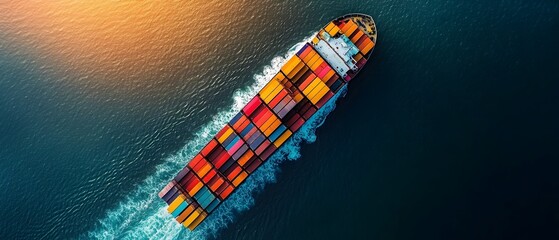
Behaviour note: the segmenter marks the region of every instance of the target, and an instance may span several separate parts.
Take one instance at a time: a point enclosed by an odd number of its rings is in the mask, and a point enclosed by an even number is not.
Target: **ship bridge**
[[[339,35],[333,38],[327,31],[320,31],[319,38],[315,38],[313,41],[314,46],[317,51],[333,68],[340,76],[345,77],[350,70],[357,71],[358,67],[355,60],[352,58],[360,51],[353,42],[344,35]]]

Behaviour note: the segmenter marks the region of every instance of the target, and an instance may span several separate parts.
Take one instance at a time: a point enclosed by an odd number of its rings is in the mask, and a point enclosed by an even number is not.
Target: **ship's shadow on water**
[[[275,153],[261,166],[219,207],[194,231],[189,231],[176,222],[167,212],[165,203],[158,198],[157,193],[175,174],[187,164],[190,160],[256,93],[278,72],[280,68],[302,45],[311,39],[308,38],[296,44],[283,56],[274,57],[269,66],[265,66],[262,72],[255,75],[255,83],[245,89],[237,91],[233,97],[234,103],[229,110],[221,112],[214,116],[211,122],[201,128],[194,139],[190,141],[176,154],[166,159],[164,163],[156,168],[156,172],[145,180],[114,209],[110,210],[103,219],[99,221],[95,229],[82,236],[82,238],[107,239],[172,239],[176,238],[199,239],[217,237],[219,231],[235,220],[236,214],[249,209],[254,203],[253,195],[263,189],[267,183],[275,182],[279,166],[283,161],[296,160],[300,157],[300,144],[305,143],[313,143],[316,139],[315,130],[322,125],[328,114],[334,110],[337,100],[345,95],[348,86],[343,87],[333,98],[310,119]]]

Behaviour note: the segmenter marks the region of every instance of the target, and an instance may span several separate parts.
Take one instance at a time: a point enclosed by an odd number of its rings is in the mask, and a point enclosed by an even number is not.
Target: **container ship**
[[[335,19],[322,28],[319,32],[282,66],[280,70],[239,113],[228,122],[173,179],[159,192],[159,196],[168,204],[167,210],[178,222],[188,229],[193,230],[224,201],[260,166],[297,131],[346,84],[362,69],[371,55],[376,43],[377,35],[376,26],[371,16],[363,14],[349,14]]]

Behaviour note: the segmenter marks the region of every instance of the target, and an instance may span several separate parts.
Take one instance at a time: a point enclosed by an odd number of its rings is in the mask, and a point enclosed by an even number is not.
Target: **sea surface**
[[[29,1],[1,0],[0,5],[0,239],[432,239],[559,239],[559,0],[361,0],[345,1],[323,0],[276,0],[94,1]],[[380,34],[373,58],[338,99],[327,106],[231,197],[194,232],[181,228],[165,211],[165,203],[157,198],[157,193],[208,140],[257,92],[300,45],[331,19],[350,12],[362,12],[374,17]]]

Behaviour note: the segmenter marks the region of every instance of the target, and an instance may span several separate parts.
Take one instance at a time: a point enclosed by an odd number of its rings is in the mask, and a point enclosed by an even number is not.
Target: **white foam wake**
[[[326,117],[335,107],[335,100],[345,93],[345,88],[338,93],[322,108],[288,141],[265,163],[256,171],[221,205],[193,232],[189,231],[178,224],[166,210],[166,205],[157,195],[158,191],[171,180],[210,139],[274,76],[288,59],[306,42],[310,41],[310,37],[293,46],[285,55],[273,58],[270,64],[264,68],[262,72],[254,76],[255,83],[248,87],[235,92],[232,107],[228,110],[216,114],[213,119],[199,130],[194,138],[190,141],[176,154],[166,159],[164,163],[157,166],[155,173],[147,178],[114,209],[108,211],[105,217],[99,221],[95,229],[87,233],[84,237],[99,239],[173,239],[177,238],[186,239],[204,239],[209,236],[215,236],[219,229],[226,227],[228,223],[233,221],[236,212],[245,210],[252,206],[254,201],[252,194],[263,188],[265,184],[275,181],[277,166],[281,161],[298,159],[300,155],[299,148],[301,141],[312,142],[316,139],[314,132],[322,123]]]

